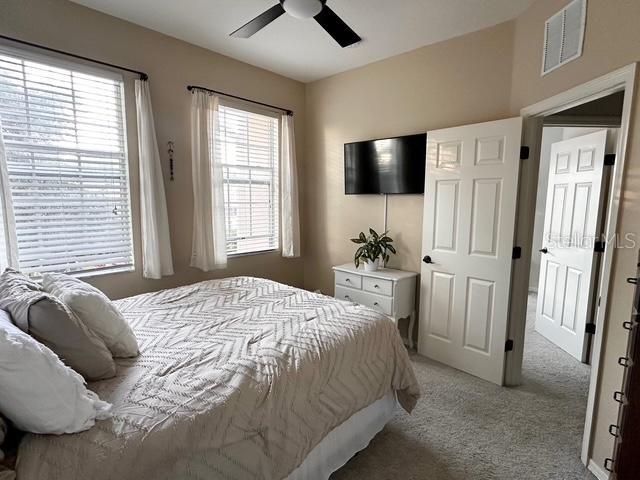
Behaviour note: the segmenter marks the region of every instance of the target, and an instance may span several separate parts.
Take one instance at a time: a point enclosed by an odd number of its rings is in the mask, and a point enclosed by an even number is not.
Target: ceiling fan
[[[279,0],[279,4],[275,5],[238,29],[229,35],[241,38],[248,38],[278,18],[285,13],[299,19],[305,19],[314,18],[319,25],[343,48],[353,45],[361,41],[361,39],[337,14],[326,5],[327,0]]]

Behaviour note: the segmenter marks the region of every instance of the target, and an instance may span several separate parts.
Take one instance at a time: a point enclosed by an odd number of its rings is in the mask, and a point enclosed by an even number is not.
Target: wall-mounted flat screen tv
[[[366,141],[345,144],[344,151],[345,194],[424,194],[426,154],[426,133],[392,138]]]

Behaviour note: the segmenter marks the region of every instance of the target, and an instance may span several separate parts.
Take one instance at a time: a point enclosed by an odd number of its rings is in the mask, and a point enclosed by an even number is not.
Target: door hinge
[[[596,332],[596,324],[594,323],[587,323],[585,326],[585,333],[590,334],[595,334]]]
[[[594,245],[594,252],[597,253],[602,253],[605,251],[605,247],[606,243],[605,241],[596,241]]]
[[[529,158],[530,148],[527,146],[521,146],[520,149],[520,158],[521,160],[525,160]]]
[[[505,343],[505,352],[513,351],[514,347],[514,343],[512,339],[508,339]]]
[[[522,248],[518,246],[514,246],[512,252],[512,259],[520,259],[522,255]]]
[[[607,166],[611,166],[615,165],[616,154],[605,154],[604,159],[604,165]]]
[[[604,467],[606,471],[614,473],[613,472],[613,464],[614,462],[612,458],[606,458],[604,461]]]

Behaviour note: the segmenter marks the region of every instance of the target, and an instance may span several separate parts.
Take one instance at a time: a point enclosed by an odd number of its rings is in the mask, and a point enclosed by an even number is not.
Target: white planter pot
[[[378,270],[379,266],[379,258],[376,258],[376,260],[372,262],[371,261],[367,262],[364,263],[364,270],[370,272]]]

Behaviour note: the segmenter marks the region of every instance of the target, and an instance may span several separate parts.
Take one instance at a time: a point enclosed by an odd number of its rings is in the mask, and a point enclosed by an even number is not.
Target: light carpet
[[[533,330],[535,296],[530,301],[523,367],[523,385],[513,388],[502,388],[415,354],[411,358],[424,395],[411,415],[399,412],[368,447],[332,476],[332,480],[372,479],[459,480],[541,480],[548,479],[569,480],[596,479],[580,462],[580,453],[589,380],[589,367],[579,362]]]

